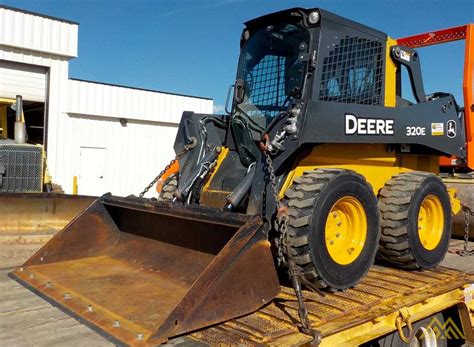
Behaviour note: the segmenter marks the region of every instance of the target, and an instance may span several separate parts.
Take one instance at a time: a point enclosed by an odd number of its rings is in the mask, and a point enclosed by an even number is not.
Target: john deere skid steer
[[[451,227],[451,214],[459,211],[459,202],[437,176],[439,156],[446,155],[466,160],[467,133],[470,111],[460,108],[451,94],[443,92],[425,94],[421,75],[420,58],[415,50],[402,46],[381,32],[320,9],[293,8],[246,22],[240,41],[241,52],[228,115],[209,115],[184,112],[174,147],[178,157],[152,182],[160,181],[158,199],[104,195],[69,224],[20,268],[13,271],[13,277],[64,309],[122,343],[137,345],[162,343],[175,336],[249,313],[268,303],[278,294],[280,281],[290,280],[298,296],[303,331],[311,335],[301,294],[301,285],[316,290],[342,290],[354,286],[367,273],[377,255],[383,261],[405,269],[429,269],[438,265],[447,251]],[[407,69],[416,103],[401,98],[401,69]]]

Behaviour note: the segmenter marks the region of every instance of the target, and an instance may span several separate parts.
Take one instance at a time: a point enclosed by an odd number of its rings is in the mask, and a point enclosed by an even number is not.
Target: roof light
[[[312,25],[314,25],[318,23],[320,19],[320,15],[318,11],[314,11],[310,13],[308,17],[308,22]]]

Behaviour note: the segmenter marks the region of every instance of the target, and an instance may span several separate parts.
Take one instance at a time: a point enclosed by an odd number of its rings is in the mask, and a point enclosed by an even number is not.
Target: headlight
[[[310,13],[308,17],[308,22],[312,25],[314,25],[318,23],[320,19],[320,15],[318,11],[314,11]]]

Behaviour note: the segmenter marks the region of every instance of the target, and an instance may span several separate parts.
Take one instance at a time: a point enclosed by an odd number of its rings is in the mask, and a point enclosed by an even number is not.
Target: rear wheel
[[[394,176],[385,186],[380,193],[379,204],[382,232],[380,243],[380,257],[394,264],[404,268],[418,268],[429,269],[434,267],[442,261],[448,249],[451,230],[451,210],[450,199],[445,186],[441,180],[434,174],[422,172],[410,172]]]
[[[311,172],[307,172],[295,179],[293,185],[285,192],[285,200],[290,218],[288,229],[288,240],[293,258],[304,274],[305,278],[315,286],[320,288],[345,289],[354,285],[365,275],[373,263],[377,248],[379,237],[379,217],[377,209],[377,201],[370,186],[362,176],[352,171],[339,169],[318,169]]]
[[[178,185],[178,176],[177,174],[173,174],[168,177],[165,180],[163,184],[161,192],[160,191],[158,200],[161,201],[170,201],[174,199],[174,193],[177,189]]]

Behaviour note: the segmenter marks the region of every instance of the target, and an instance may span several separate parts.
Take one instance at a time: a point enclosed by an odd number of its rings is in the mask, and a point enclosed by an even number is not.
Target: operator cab
[[[256,143],[261,141],[263,134],[267,133],[274,120],[288,110],[289,106],[296,100],[301,98],[304,85],[305,76],[308,71],[308,55],[311,38],[308,30],[304,23],[306,16],[304,12],[298,10],[294,12],[284,11],[286,15],[279,13],[269,16],[262,17],[247,23],[247,28],[243,31],[241,39],[241,52],[238,67],[234,95],[231,127],[242,163],[247,166],[258,158],[259,150]]]

